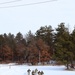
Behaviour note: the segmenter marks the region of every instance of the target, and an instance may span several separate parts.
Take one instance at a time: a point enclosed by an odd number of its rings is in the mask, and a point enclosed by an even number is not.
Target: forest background
[[[60,23],[57,28],[54,29],[53,30],[51,25],[47,26],[41,26],[35,33],[34,35],[31,31],[31,29],[24,37],[23,34],[20,32],[19,31],[16,35],[9,33],[10,34],[3,33],[5,34],[0,34],[0,62],[3,63],[13,62],[22,63],[31,63],[33,65],[38,63],[41,62],[41,63],[48,62],[51,60],[58,61],[62,63],[63,64],[67,64],[67,68],[69,68],[69,64],[71,64],[71,67],[74,68],[75,54],[75,27],[74,30],[71,32],[70,32],[68,27],[65,26],[65,23]]]

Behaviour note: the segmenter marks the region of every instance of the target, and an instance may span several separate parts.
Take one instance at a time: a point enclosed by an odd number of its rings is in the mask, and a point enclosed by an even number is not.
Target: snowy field
[[[67,67],[63,66],[34,66],[20,65],[11,65],[10,67],[10,64],[6,65],[7,64],[0,64],[0,75],[28,75],[27,70],[30,69],[31,69],[31,71],[36,69],[36,67],[39,71],[43,71],[44,73],[44,75],[75,75],[75,71],[66,71],[65,68]]]

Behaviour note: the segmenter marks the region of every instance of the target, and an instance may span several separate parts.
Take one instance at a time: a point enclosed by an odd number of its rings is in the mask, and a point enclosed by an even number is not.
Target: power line
[[[22,0],[15,0],[13,1],[4,2],[0,3],[0,5],[11,3],[18,2]]]
[[[26,6],[39,4],[50,3],[48,2],[58,1],[56,0],[49,0],[47,1],[39,2],[26,4],[18,5],[10,6],[4,7],[0,7],[1,8],[10,8],[17,7]]]

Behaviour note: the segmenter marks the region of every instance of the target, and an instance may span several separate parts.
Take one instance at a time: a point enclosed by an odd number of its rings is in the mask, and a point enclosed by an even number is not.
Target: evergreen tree
[[[37,38],[41,38],[50,48],[49,52],[52,57],[53,53],[53,30],[51,26],[45,26],[43,27],[42,27],[38,30],[36,32],[36,36]]]
[[[5,44],[5,40],[3,36],[1,34],[0,37],[0,61],[3,61],[4,59],[4,53],[3,55],[4,51],[3,53],[3,48]]]
[[[62,24],[58,25],[58,28],[56,28],[55,41],[55,57],[56,59],[61,61],[65,63],[66,65],[67,63],[67,70],[69,68],[69,64],[73,56],[72,48],[73,49],[72,43],[70,39],[70,35],[68,30],[69,29],[65,27],[64,23],[60,23]]]
[[[72,32],[70,37],[71,37],[72,46],[72,50],[73,56],[71,60],[71,67],[74,68],[74,63],[73,63],[75,60],[75,27],[73,31],[74,32]]]

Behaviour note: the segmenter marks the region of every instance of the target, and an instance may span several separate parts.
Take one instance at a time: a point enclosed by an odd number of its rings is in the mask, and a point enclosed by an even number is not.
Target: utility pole
[[[40,49],[39,51],[39,64],[40,62]]]
[[[36,46],[38,50],[39,62],[40,65],[40,49],[38,45],[36,43]]]

